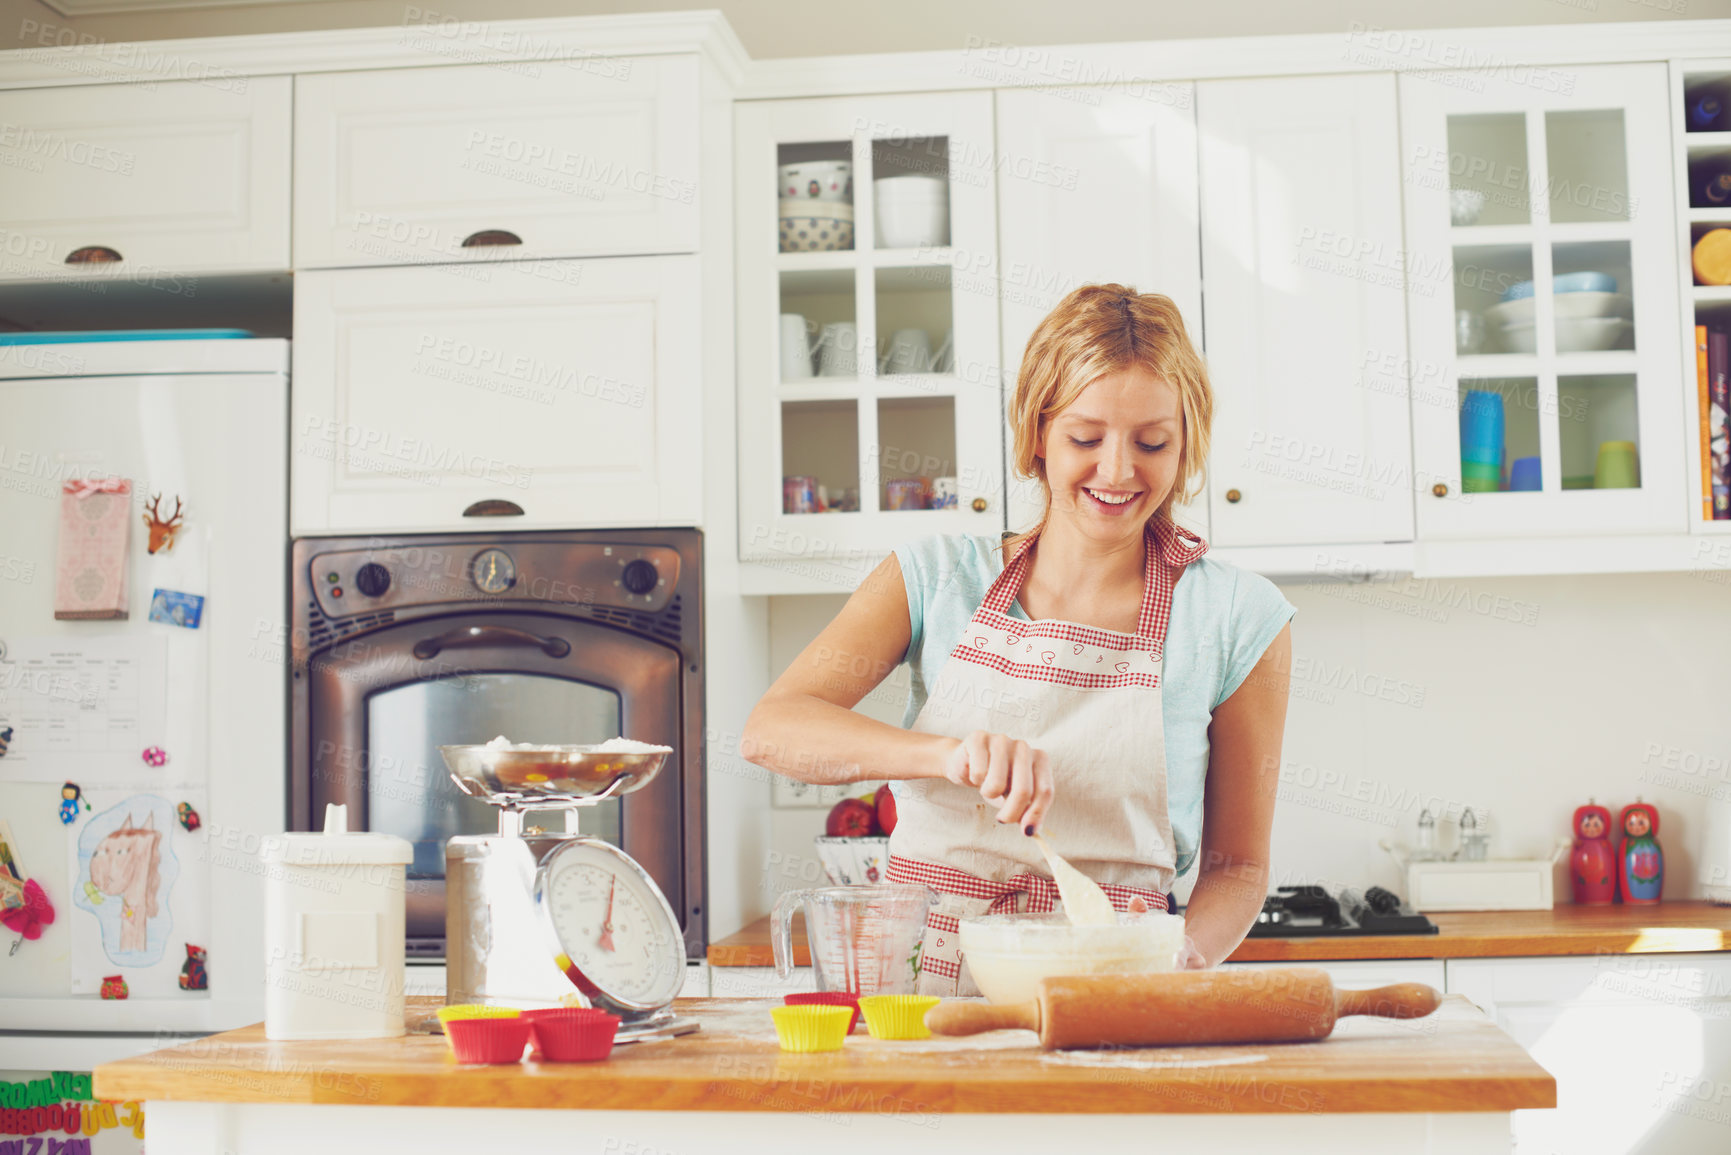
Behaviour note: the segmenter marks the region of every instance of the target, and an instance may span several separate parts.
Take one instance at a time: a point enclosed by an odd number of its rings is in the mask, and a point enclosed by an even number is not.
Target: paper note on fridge
[[[10,639],[0,665],[0,725],[13,731],[0,762],[0,781],[149,781],[160,776],[139,756],[145,747],[162,741],[166,707],[167,645],[162,637],[132,634],[91,637],[64,635]]]

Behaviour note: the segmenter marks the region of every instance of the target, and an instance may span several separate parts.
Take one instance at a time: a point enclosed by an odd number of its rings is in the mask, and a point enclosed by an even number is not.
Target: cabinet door
[[[396,265],[476,259],[690,252],[697,249],[698,67],[695,57],[580,58],[515,65],[484,65],[301,76],[296,85],[295,263],[297,267]]]
[[[1539,70],[1402,75],[1400,89],[1406,170],[1413,430],[1421,487],[1417,500],[1420,540],[1676,532],[1685,528],[1690,483],[1685,470],[1676,258],[1665,65],[1654,63]]]
[[[1214,542],[1222,547],[1399,541],[1412,539],[1411,457],[1405,394],[1365,388],[1365,367],[1384,357],[1405,362],[1403,276],[1400,254],[1400,176],[1394,78],[1387,74],[1203,82],[1198,84],[1206,351],[1217,398],[1210,472],[1210,512]]]
[[[736,113],[735,189],[740,420],[740,557],[767,561],[845,558],[836,578],[856,583],[882,555],[910,538],[937,533],[997,534],[1004,526],[992,98],[982,93],[750,102]],[[776,195],[782,165],[809,165],[793,191],[822,191],[817,172],[833,175],[840,202]],[[783,323],[790,325],[788,364],[781,357]]]
[[[233,77],[217,82],[99,85],[0,92],[0,203],[5,209],[0,244],[0,279],[109,279],[168,288],[165,277],[176,276],[174,292],[185,293],[182,274],[286,269],[289,262],[290,81],[287,77]]]
[[[1634,1153],[1723,1151],[1731,1101],[1731,954],[1610,955],[1587,958],[1447,960],[1449,990],[1472,999],[1557,1079],[1558,1108],[1513,1113],[1517,1150]]]
[[[1101,88],[999,90],[995,95],[999,164],[998,196],[1001,222],[998,256],[1002,354],[1007,404],[1011,399],[1023,351],[1035,327],[1068,292],[1086,283],[1114,282],[1172,298],[1183,315],[1190,339],[1200,349],[1203,341],[1193,85],[1178,83],[1152,86],[1137,95]],[[1013,435],[1005,428],[1008,525],[1017,532],[1033,526],[1046,504],[1038,482],[1013,476]],[[1206,491],[1190,504],[1174,507],[1178,521],[1208,537]]]
[[[697,257],[669,257],[311,272],[297,275],[291,518],[295,534],[362,531],[693,524],[700,522],[700,377]]]

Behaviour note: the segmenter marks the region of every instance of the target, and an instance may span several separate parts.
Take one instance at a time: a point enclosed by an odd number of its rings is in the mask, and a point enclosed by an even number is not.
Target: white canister
[[[330,805],[323,833],[289,833],[268,839],[260,854],[266,868],[266,1037],[273,1040],[386,1038],[404,1036],[405,893],[406,867],[413,857],[412,845],[403,838],[380,833],[348,833],[345,807]]]

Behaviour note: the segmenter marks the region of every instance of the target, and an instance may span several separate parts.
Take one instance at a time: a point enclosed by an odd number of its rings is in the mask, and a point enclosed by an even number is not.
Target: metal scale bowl
[[[452,837],[446,845],[447,1003],[504,1005],[520,1007],[597,1006],[620,1016],[619,1043],[696,1031],[697,1021],[675,1017],[669,1009],[685,978],[684,942],[678,919],[651,875],[621,849],[602,839],[524,827],[524,810],[575,810],[641,789],[659,773],[672,750],[643,753],[604,752],[583,745],[518,746],[452,745],[439,747],[458,789],[499,808],[498,835]]]

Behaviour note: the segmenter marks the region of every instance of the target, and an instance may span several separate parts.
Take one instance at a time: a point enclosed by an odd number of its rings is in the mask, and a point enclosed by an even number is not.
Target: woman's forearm
[[[1184,914],[1186,931],[1209,966],[1219,965],[1237,947],[1255,921],[1266,897],[1269,872],[1267,864],[1243,859],[1222,858],[1218,861],[1203,863]]]
[[[800,781],[817,784],[844,784],[858,781],[942,777],[945,758],[959,745],[955,739],[896,727],[804,693],[770,694],[760,702],[749,717],[741,741],[741,754],[751,762]]]

